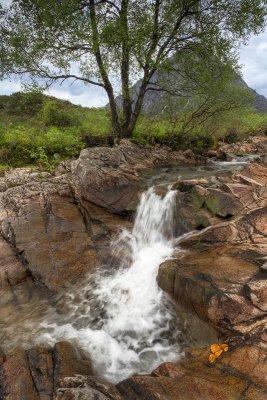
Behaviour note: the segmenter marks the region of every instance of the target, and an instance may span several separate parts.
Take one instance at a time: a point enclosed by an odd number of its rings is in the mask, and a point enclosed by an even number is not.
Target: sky
[[[241,71],[244,79],[249,86],[254,89],[260,94],[267,96],[267,28],[265,31],[257,36],[255,35],[251,37],[246,46],[242,46],[239,51],[240,59]],[[108,100],[105,92],[102,88],[90,85],[86,85],[81,82],[77,82],[71,85],[70,86],[70,81],[65,81],[62,85],[54,84],[46,93],[53,96],[70,101],[75,104],[90,107],[98,107],[107,104]],[[19,80],[8,80],[0,81],[0,94],[10,94],[17,91],[22,90],[22,86]]]

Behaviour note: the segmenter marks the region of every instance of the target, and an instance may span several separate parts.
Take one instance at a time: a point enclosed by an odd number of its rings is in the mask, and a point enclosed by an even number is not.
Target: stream
[[[146,177],[146,188],[142,194],[138,206],[132,231],[122,229],[115,240],[110,244],[111,259],[121,260],[115,266],[103,266],[94,273],[83,283],[69,289],[52,304],[38,296],[32,299],[18,315],[9,315],[1,316],[2,345],[5,349],[19,345],[28,347],[34,344],[53,344],[60,340],[69,340],[77,344],[90,354],[96,374],[116,383],[136,373],[148,373],[165,361],[175,361],[181,359],[185,347],[192,344],[193,338],[189,323],[182,318],[178,318],[176,308],[156,283],[156,279],[159,266],[163,261],[171,258],[174,251],[174,245],[177,240],[174,236],[175,217],[174,213],[176,191],[168,190],[163,198],[155,193],[154,186],[161,184],[168,185],[179,177],[186,179],[202,177],[214,177],[218,172],[238,169],[243,166],[246,160],[227,163],[214,163],[208,166],[159,168]]]

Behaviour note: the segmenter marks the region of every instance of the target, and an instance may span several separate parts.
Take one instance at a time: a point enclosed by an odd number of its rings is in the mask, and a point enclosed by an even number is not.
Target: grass
[[[110,144],[112,140],[110,121],[108,109],[102,108],[97,109],[80,107],[67,102],[43,95],[39,93],[17,93],[10,96],[0,96],[0,175],[7,169],[11,167],[20,167],[30,165],[38,165],[47,170],[53,170],[58,163],[66,158],[77,157],[82,149],[89,146]],[[199,153],[216,146],[219,140],[231,142],[241,139],[249,135],[267,132],[267,114],[260,114],[250,110],[238,111],[224,114],[219,117],[215,117],[207,122],[192,127],[190,131],[185,133],[181,121],[171,121],[165,116],[151,118],[146,116],[141,116],[134,132],[134,139],[142,143],[163,143],[182,150],[189,148]]]

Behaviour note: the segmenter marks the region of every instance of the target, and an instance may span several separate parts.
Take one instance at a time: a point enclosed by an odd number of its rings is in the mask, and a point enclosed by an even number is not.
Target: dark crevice
[[[33,386],[36,392],[38,397],[40,398],[40,396],[38,388],[34,379],[34,378],[31,367],[29,358],[27,353],[26,351],[26,356],[28,364],[28,369],[32,380]]]

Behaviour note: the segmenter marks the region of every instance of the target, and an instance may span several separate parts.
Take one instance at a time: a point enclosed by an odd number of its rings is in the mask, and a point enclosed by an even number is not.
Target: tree
[[[246,40],[251,33],[257,33],[263,28],[267,2],[262,0],[171,0],[13,0],[10,6],[0,9],[0,77],[16,74],[30,75],[34,82],[38,78],[48,86],[57,81],[78,80],[90,85],[96,85],[104,88],[108,96],[113,130],[116,137],[131,137],[142,108],[144,97],[147,91],[152,90],[151,81],[159,69],[172,69],[172,57],[192,60],[192,53],[198,56],[202,49],[221,63],[236,66],[236,60],[233,54],[233,50],[238,42]],[[133,94],[131,88],[136,78],[141,78],[138,93]],[[116,100],[116,88],[121,92],[122,107],[119,107]]]

